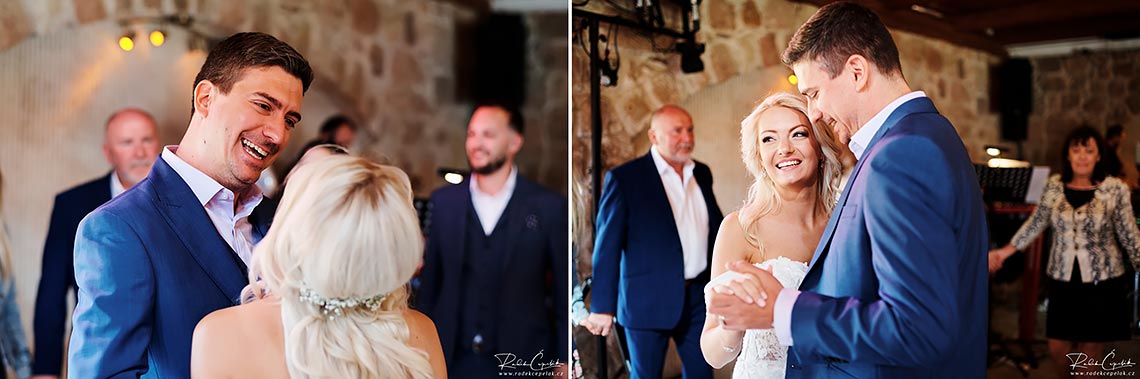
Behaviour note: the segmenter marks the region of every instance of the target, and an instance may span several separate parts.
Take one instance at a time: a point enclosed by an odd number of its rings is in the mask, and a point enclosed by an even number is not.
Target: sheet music
[[[1041,197],[1051,169],[1047,166],[1034,166],[1031,177],[1025,200],[1026,203],[1037,204]]]

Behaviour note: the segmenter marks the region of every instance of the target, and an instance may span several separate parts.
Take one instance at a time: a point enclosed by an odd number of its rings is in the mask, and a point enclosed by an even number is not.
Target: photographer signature
[[[560,367],[564,365],[560,360],[556,359],[546,362],[539,361],[543,356],[543,352],[541,349],[531,360],[527,361],[522,360],[512,353],[499,353],[494,355],[499,362],[499,369],[509,369],[513,370],[521,368],[528,368],[532,371],[547,371],[551,369]]]
[[[1132,367],[1136,365],[1130,358],[1115,362],[1110,361],[1115,357],[1115,348],[1099,362],[1089,358],[1087,354],[1083,353],[1070,353],[1066,355],[1071,362],[1070,369],[1074,370],[1078,368],[1086,368],[1094,366],[1100,366],[1102,370],[1111,371]]]

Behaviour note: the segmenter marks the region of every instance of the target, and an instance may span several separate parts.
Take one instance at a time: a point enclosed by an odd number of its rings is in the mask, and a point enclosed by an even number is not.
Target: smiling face
[[[821,157],[819,144],[806,117],[798,111],[784,107],[777,106],[767,110],[761,115],[758,121],[761,130],[758,136],[761,167],[777,186],[800,189],[814,186],[818,180],[820,157]]]
[[[1075,141],[1068,146],[1068,159],[1072,169],[1074,177],[1083,177],[1087,178],[1092,176],[1096,165],[1100,158],[1097,144],[1094,138],[1090,138],[1084,141]]]
[[[502,108],[491,106],[484,106],[476,109],[469,122],[465,146],[470,167],[474,173],[484,175],[493,173],[513,162],[513,158],[522,147],[522,137],[509,126],[511,114]]]
[[[272,164],[289,139],[292,130],[301,119],[300,111],[303,93],[302,81],[278,67],[252,67],[244,70],[239,80],[235,82],[228,94],[223,94],[218,87],[207,81],[200,82],[195,91],[196,117],[200,117],[204,130],[201,141],[191,140],[182,143],[203,143],[202,152],[197,158],[202,165],[198,168],[228,189],[240,193],[254,184],[262,172]]]
[[[805,60],[795,63],[792,67],[798,79],[798,88],[807,100],[810,120],[821,125],[831,126],[841,144],[847,144],[852,136],[861,126],[852,121],[854,114],[855,84],[853,80],[844,80],[853,76],[849,73],[850,67],[844,65],[843,71],[833,78],[826,71],[818,60]]]

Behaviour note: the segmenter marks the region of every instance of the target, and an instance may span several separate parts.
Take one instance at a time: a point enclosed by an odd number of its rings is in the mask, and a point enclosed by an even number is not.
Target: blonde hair
[[[765,98],[741,123],[741,157],[748,171],[754,178],[745,201],[738,213],[738,220],[746,235],[748,242],[762,251],[763,247],[757,236],[758,222],[760,218],[779,210],[782,203],[774,183],[764,170],[760,153],[760,118],[765,111],[777,107],[783,107],[807,115],[807,104],[802,98],[788,93],[779,92]],[[831,129],[809,121],[817,150],[821,156],[822,169],[817,177],[817,191],[816,211],[826,215],[830,214],[838,200],[845,168],[841,158],[842,147]]]
[[[380,165],[359,157],[333,155],[302,166],[295,172],[275,217],[275,223],[255,250],[250,272],[251,285],[244,291],[245,302],[272,294],[280,297],[285,339],[286,362],[292,378],[384,378],[391,377],[430,378],[433,372],[426,353],[408,345],[409,329],[403,315],[407,309],[408,295],[406,287],[422,258],[422,241],[407,174],[397,168]],[[368,298],[385,294],[375,311],[365,307],[348,307],[339,315],[328,317],[319,306],[300,300],[303,290],[327,299]]]

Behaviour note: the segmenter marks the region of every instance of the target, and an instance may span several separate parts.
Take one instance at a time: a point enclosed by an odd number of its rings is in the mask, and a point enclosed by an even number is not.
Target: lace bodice
[[[788,347],[780,344],[773,329],[754,329],[745,331],[741,352],[737,359],[733,372],[733,379],[756,379],[785,378],[785,373]],[[763,269],[771,267],[773,274],[785,288],[798,288],[806,274],[808,269],[807,264],[789,259],[785,257],[777,257],[755,265]]]

